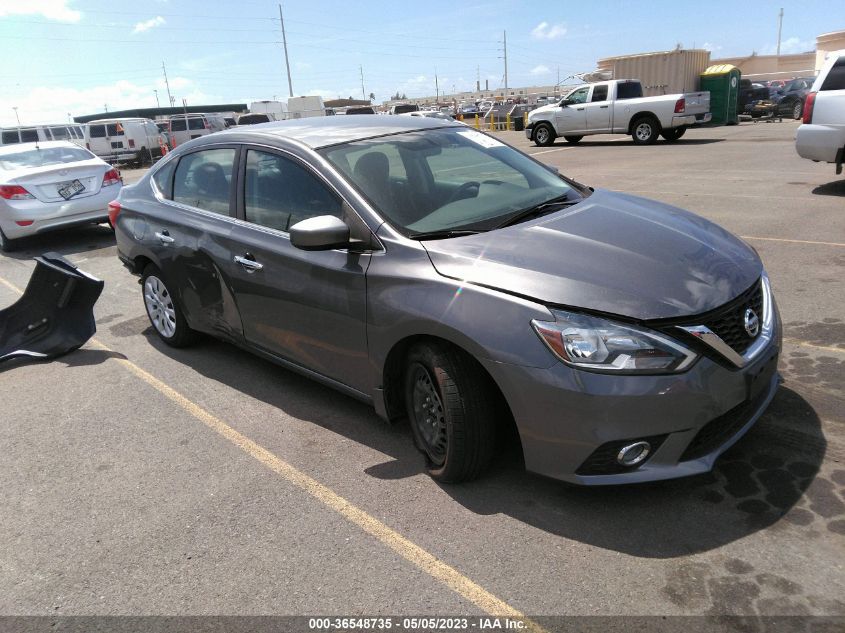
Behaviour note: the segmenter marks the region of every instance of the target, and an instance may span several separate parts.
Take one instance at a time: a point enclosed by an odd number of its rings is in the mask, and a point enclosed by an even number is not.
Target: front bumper
[[[502,390],[509,404],[521,437],[526,469],[553,478],[585,485],[607,485],[643,482],[688,476],[710,471],[718,457],[749,430],[771,402],[779,383],[776,367],[781,345],[781,327],[776,315],[774,335],[768,346],[746,367],[733,370],[704,355],[683,374],[657,376],[613,375],[586,372],[558,363],[548,369],[517,366],[486,360],[484,365]],[[615,463],[616,447],[635,442],[647,438],[655,449],[640,467],[624,468]],[[601,464],[596,469],[596,460],[605,458],[611,467],[602,474]]]
[[[81,198],[73,198],[69,201],[57,202],[43,202],[36,199],[15,201],[11,204],[7,204],[0,216],[0,227],[8,238],[15,239],[77,225],[107,221],[108,217],[108,203],[116,199],[120,192],[121,186],[113,185],[101,188],[97,194]],[[20,226],[16,221],[31,221],[32,225]]]

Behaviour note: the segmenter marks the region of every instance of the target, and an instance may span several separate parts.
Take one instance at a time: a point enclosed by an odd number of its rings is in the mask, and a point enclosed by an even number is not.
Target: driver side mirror
[[[564,99],[559,103],[560,107],[565,107],[569,105],[571,105],[572,102],[568,99]]]
[[[336,216],[326,215],[309,218],[301,221],[290,227],[289,231],[291,243],[294,247],[307,251],[330,250],[338,248],[347,248],[350,244],[350,227]]]

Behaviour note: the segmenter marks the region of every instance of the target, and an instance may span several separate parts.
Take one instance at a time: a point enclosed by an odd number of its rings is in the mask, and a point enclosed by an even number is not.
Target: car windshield
[[[13,170],[30,167],[41,167],[58,164],[83,161],[95,158],[93,154],[83,148],[73,147],[50,147],[0,155],[0,169],[7,170]]]
[[[552,200],[578,200],[582,198],[575,186],[523,154],[493,138],[462,126],[412,132],[353,142],[322,149],[321,154],[347,177],[390,223],[407,236],[440,232],[481,231],[495,228],[510,217]]]

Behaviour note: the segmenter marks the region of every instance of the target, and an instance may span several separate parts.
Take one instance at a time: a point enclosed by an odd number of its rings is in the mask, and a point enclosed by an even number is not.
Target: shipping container
[[[644,96],[652,96],[699,91],[699,77],[710,64],[710,52],[702,49],[694,49],[688,50],[680,49],[672,51],[657,52],[606,58],[598,61],[597,72],[611,72],[614,79],[639,79],[643,85]]]

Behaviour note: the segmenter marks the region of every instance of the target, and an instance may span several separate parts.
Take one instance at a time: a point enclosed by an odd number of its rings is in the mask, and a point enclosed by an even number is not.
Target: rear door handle
[[[580,108],[574,108],[578,111],[582,111],[585,109],[582,107]]]
[[[610,106],[608,105],[604,105],[599,107],[601,108],[599,109],[606,109]]]
[[[255,261],[249,253],[247,253],[246,256],[234,256],[234,261],[239,264],[250,273],[259,270],[263,269],[263,265]]]
[[[164,245],[175,243],[175,239],[170,236],[167,230],[163,230],[163,231],[155,233],[155,237]]]

